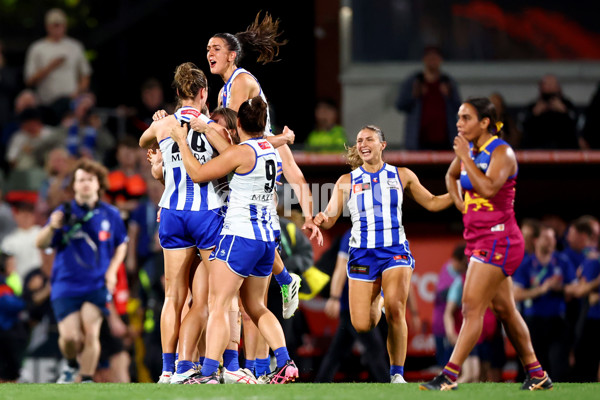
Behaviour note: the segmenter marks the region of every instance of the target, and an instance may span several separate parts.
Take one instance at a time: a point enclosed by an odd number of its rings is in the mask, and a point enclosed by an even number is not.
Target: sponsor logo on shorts
[[[351,265],[350,268],[349,273],[354,274],[368,275],[369,273],[370,267],[365,265]]]
[[[495,253],[493,258],[495,262],[496,261],[500,261],[504,256],[503,254],[499,253]]]
[[[408,260],[408,256],[406,255],[396,255],[392,258],[397,261],[404,260]]]
[[[221,256],[225,256],[226,252],[223,250],[221,250],[220,253]]]
[[[488,255],[488,251],[482,250],[474,250],[473,252],[473,256],[482,258],[486,259]]]
[[[494,226],[491,229],[492,232],[502,232],[506,229],[505,228],[504,224],[498,224]]]

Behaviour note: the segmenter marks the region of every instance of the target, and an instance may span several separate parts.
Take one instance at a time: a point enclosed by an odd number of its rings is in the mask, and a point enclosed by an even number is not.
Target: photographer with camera
[[[101,193],[106,189],[107,169],[98,163],[87,159],[82,159],[75,165],[71,183],[75,199],[60,206],[52,213],[46,226],[42,229],[37,238],[37,246],[41,248],[51,247],[56,251],[51,280],[51,299],[52,307],[58,323],[60,349],[67,362],[57,383],[73,383],[79,369],[77,381],[90,382],[95,371],[100,353],[99,335],[103,316],[108,314],[107,303],[111,301],[111,294],[115,287],[117,270],[125,258],[128,240],[125,226],[116,208],[100,200]]]
[[[580,147],[576,129],[577,119],[577,112],[573,104],[562,93],[560,85],[556,76],[547,74],[539,81],[539,98],[528,107],[523,119],[523,134],[521,148],[526,149],[576,149]]]

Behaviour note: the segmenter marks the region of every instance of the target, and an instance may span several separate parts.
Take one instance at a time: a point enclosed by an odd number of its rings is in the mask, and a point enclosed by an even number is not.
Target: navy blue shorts
[[[415,261],[409,249],[408,241],[396,245],[374,249],[367,249],[350,247],[347,274],[348,278],[362,281],[373,282],[383,275],[384,270],[400,267],[407,267],[414,269]]]
[[[159,237],[161,246],[165,249],[181,249],[193,247],[203,250],[208,250],[214,248],[219,237],[224,217],[221,209],[217,209],[204,211],[192,211],[172,210],[163,208],[161,211],[159,229]]]
[[[57,322],[59,322],[70,314],[81,310],[83,303],[88,302],[97,306],[105,316],[109,314],[106,304],[112,300],[112,297],[106,288],[104,287],[81,296],[73,297],[64,297],[52,300],[51,303]]]
[[[272,272],[275,254],[276,242],[267,242],[230,235],[221,235],[217,246],[208,259],[212,260],[217,259],[225,262],[234,273],[245,278],[249,276],[264,277],[268,277]]]

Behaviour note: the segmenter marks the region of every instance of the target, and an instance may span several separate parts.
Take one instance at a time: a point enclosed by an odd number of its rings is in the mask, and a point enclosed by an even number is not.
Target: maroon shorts
[[[473,242],[469,242],[465,250],[465,254],[474,260],[483,263],[494,265],[500,267],[506,276],[512,276],[522,261],[524,254],[524,241],[521,234],[514,234],[509,236],[491,236],[483,237]]]

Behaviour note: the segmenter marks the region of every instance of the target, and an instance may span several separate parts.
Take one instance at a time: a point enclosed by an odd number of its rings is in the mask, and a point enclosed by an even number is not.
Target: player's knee
[[[395,302],[390,304],[385,304],[385,316],[388,323],[395,324],[399,323],[404,322],[406,317],[405,313],[406,307],[406,303],[399,302]]]
[[[478,318],[482,316],[485,309],[478,300],[468,298],[464,298],[462,304],[462,314],[465,319],[472,318]]]
[[[352,324],[354,328],[358,333],[362,333],[367,332],[373,329],[374,325],[373,321],[369,318],[370,319],[364,318],[352,318]]]
[[[80,332],[76,330],[72,330],[61,334],[61,338],[64,344],[71,347],[73,346],[77,347],[81,345],[83,341],[83,334]]]
[[[493,309],[494,312],[498,319],[502,321],[509,319],[511,315],[512,309],[503,304],[494,304]]]

